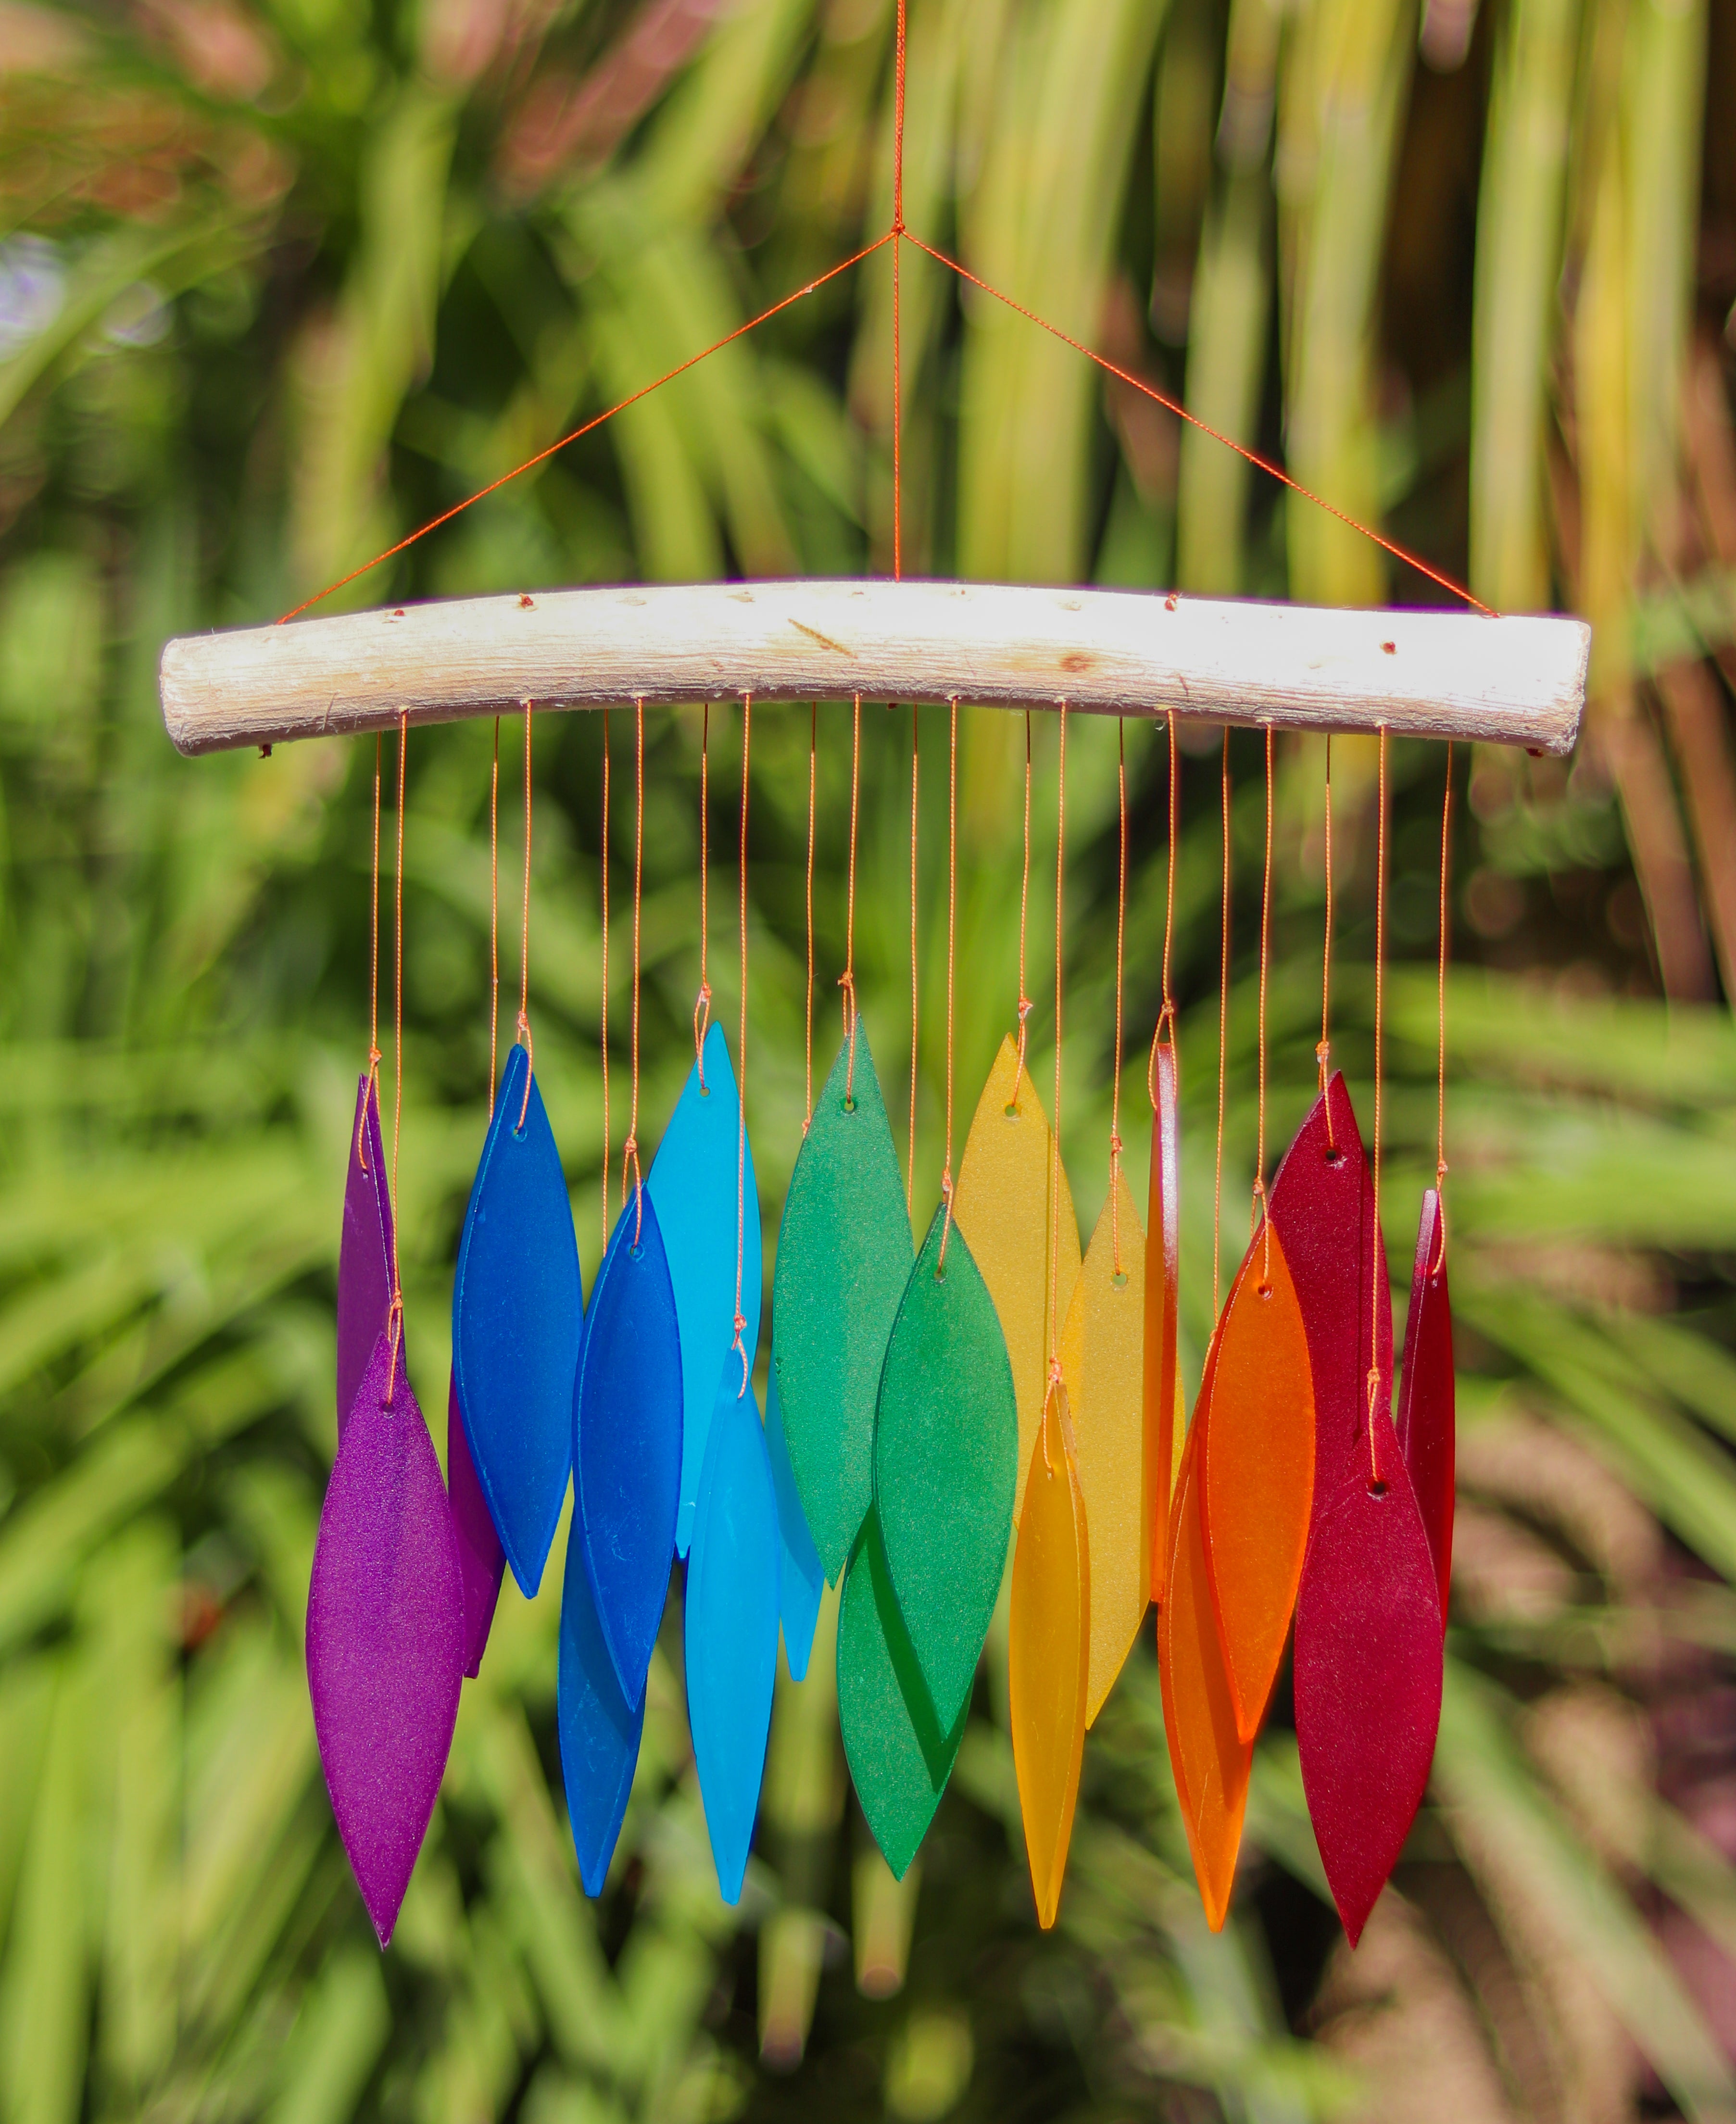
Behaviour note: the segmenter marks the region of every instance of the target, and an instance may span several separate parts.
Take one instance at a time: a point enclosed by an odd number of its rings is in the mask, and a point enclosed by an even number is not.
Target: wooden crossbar
[[[186,754],[338,734],[520,711],[722,700],[748,694],[766,703],[849,698],[1056,709],[1151,717],[1168,711],[1202,721],[1489,740],[1564,755],[1574,748],[1583,709],[1591,630],[1583,621],[1553,617],[1493,618],[1435,610],[1345,610],[1137,592],[868,579],[774,580],[590,589],[416,604],[170,641],[159,678],[165,726]]]

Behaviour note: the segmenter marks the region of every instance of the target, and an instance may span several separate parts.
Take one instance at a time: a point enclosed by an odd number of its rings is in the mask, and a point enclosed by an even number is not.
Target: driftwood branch
[[[715,700],[751,693],[755,700],[872,699],[1056,708],[1147,717],[1169,711],[1204,721],[1484,740],[1563,754],[1572,750],[1583,712],[1590,629],[1577,620],[1545,617],[1492,618],[1436,610],[1339,610],[1140,593],[923,581],[806,580],[581,590],[415,605],[170,641],[162,656],[164,723],[186,754],[393,726],[518,711]]]

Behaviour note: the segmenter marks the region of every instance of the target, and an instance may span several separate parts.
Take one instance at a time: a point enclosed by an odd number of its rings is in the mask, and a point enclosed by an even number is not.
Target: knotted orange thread
[[[740,965],[740,996],[738,1036],[740,1082],[738,1107],[737,1235],[732,1348],[740,1357],[742,1374],[738,1400],[747,1392],[750,1371],[744,1340],[746,1323],[741,1309],[745,1231],[746,1102],[747,1089],[747,986],[748,977],[747,876],[751,694],[744,694],[738,879],[738,919]]]

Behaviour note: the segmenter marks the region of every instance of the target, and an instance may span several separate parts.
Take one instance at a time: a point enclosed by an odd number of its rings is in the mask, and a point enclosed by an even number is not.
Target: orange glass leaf
[[[1040,1925],[1047,1930],[1056,1920],[1075,1814],[1084,1733],[1091,1583],[1086,1509],[1080,1483],[1065,1386],[1050,1393],[1027,1472],[1026,1508],[1017,1536],[1010,1597],[1009,1675],[1013,1750],[1030,1868]]]
[[[1113,1191],[1105,1202],[1067,1309],[1059,1351],[1076,1454],[1078,1478],[1090,1530],[1091,1559],[1087,1726],[1094,1722],[1136,1638],[1149,1604],[1151,1486],[1147,1479],[1144,1396],[1145,1280],[1147,1251],[1131,1191],[1117,1172]]]
[[[1080,1262],[1077,1220],[1064,1169],[1058,1182],[1059,1262],[1054,1284],[1059,1318],[1051,1312],[1051,1191],[1054,1177],[1050,1124],[1028,1072],[1019,1070],[1017,1041],[1006,1037],[980,1097],[959,1168],[953,1214],[982,1276],[999,1317],[1013,1375],[1019,1418],[1019,1464],[1013,1513],[1017,1524],[1032,1454],[1042,1421],[1054,1328],[1064,1318]]]
[[[1149,1237],[1145,1283],[1144,1394],[1150,1545],[1150,1597],[1162,1603],[1167,1561],[1173,1475],[1176,1462],[1180,1398],[1177,1360],[1177,1324],[1179,1247],[1179,1136],[1176,1052],[1173,1043],[1160,1041],[1156,1047],[1154,1076],[1158,1102],[1153,1121],[1146,1229]]]
[[[1281,1660],[1301,1574],[1314,1497],[1315,1417],[1306,1328],[1290,1267],[1275,1229],[1264,1226],[1254,1235],[1235,1278],[1218,1329],[1208,1410],[1199,1450],[1200,1505],[1212,1592],[1239,1732],[1250,1741],[1258,1728]]]
[[[1253,1747],[1240,1736],[1211,1599],[1199,1506],[1198,1448],[1209,1412],[1211,1365],[1208,1357],[1207,1379],[1184,1448],[1173,1502],[1164,1603],[1160,1609],[1158,1641],[1166,1738],[1190,1850],[1208,1923],[1214,1931],[1221,1929],[1229,1908],[1246,1804]]]

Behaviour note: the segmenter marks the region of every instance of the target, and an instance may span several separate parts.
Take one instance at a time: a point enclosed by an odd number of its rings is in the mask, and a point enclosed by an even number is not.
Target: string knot
[[[1439,1158],[1437,1164],[1436,1173],[1437,1192],[1443,1184],[1450,1169],[1448,1163],[1443,1158]]]
[[[389,1304],[387,1327],[389,1354],[388,1374],[384,1406],[390,1407],[394,1404],[397,1369],[402,1343],[402,1324],[403,1306],[401,1289],[395,1288]]]
[[[733,1317],[733,1338],[731,1347],[741,1359],[742,1376],[737,1398],[739,1401],[747,1392],[750,1375],[744,1338],[746,1320],[738,1309]]]

